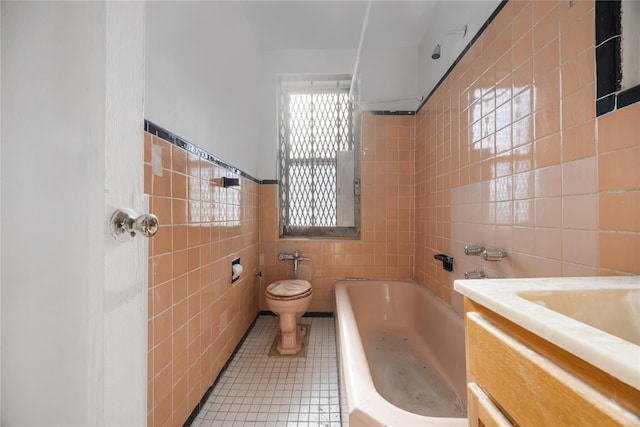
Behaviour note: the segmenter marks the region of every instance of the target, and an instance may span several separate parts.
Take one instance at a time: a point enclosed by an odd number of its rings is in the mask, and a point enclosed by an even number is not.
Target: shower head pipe
[[[372,2],[372,0],[369,0],[366,9],[361,30],[358,48],[351,82],[348,97],[349,101],[354,102],[354,82],[358,79],[358,74],[361,54],[368,23]]]
[[[438,43],[435,47],[432,53],[431,58],[435,60],[439,59],[441,55],[441,46],[444,41],[446,37],[453,35],[460,35],[462,39],[466,36],[467,30],[467,25],[460,28],[447,31],[442,37]]]

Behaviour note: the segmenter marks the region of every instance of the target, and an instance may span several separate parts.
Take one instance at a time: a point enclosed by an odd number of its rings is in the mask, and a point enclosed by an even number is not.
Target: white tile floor
[[[341,424],[341,418],[335,336],[335,323],[333,318],[301,318],[299,323],[311,323],[311,329],[307,357],[269,357],[268,353],[278,329],[278,318],[273,316],[260,316],[216,385],[203,408],[191,425],[195,427],[239,426],[292,427],[339,427],[348,423]]]

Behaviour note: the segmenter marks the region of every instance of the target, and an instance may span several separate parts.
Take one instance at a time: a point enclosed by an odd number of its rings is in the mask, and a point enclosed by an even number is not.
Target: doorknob
[[[153,237],[157,232],[159,228],[159,222],[157,217],[152,214],[148,214],[138,215],[133,211],[126,209],[118,209],[113,214],[110,220],[110,228],[113,237],[121,241],[127,241],[134,237],[139,233],[146,237]]]

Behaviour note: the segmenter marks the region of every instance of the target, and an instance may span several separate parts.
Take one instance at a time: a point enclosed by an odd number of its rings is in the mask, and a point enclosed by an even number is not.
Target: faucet
[[[293,254],[284,253],[280,253],[278,257],[280,261],[287,260],[293,260],[294,262],[294,267],[293,278],[296,279],[298,278],[298,262],[301,261],[306,261],[310,258],[301,256],[300,252],[296,249]]]

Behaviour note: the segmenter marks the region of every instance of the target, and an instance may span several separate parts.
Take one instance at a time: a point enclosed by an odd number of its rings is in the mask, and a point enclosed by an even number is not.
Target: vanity
[[[640,276],[623,277],[457,280],[453,288],[464,296],[469,426],[640,426]]]

